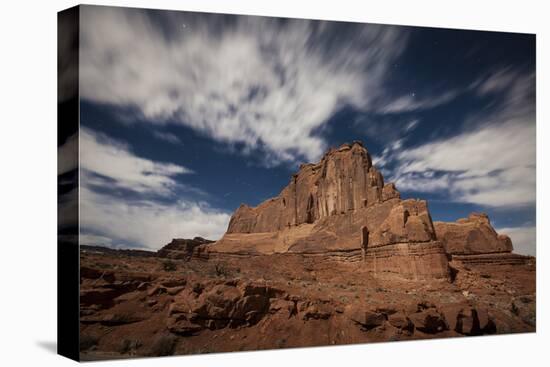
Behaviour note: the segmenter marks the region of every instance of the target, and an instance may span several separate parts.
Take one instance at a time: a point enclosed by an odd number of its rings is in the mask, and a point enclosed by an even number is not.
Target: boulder
[[[386,320],[386,315],[380,312],[373,311],[360,309],[360,308],[353,307],[349,309],[348,308],[347,313],[349,318],[363,329],[368,330],[381,326]]]
[[[210,287],[200,286],[200,292],[196,292],[196,287],[186,288],[178,293],[169,307],[167,325],[169,330],[178,334],[191,334],[205,328],[214,329],[220,329],[228,326],[233,327],[244,325],[254,325],[270,311],[275,312],[281,309],[270,308],[276,300],[269,297],[283,294],[282,292],[271,287],[257,285],[253,283],[237,286],[237,282],[228,282],[220,284],[216,284]]]
[[[506,235],[497,233],[491,225],[490,221],[487,215],[483,213],[472,213],[466,218],[462,218],[453,223],[441,222],[435,222],[434,225],[437,238],[442,242],[448,254],[455,255],[465,255],[510,252],[513,251],[512,240]]]
[[[411,314],[408,316],[411,321],[414,325],[416,329],[424,333],[431,334],[442,332],[448,329],[448,325],[445,319],[445,317],[434,308],[429,308],[422,311]]]
[[[295,307],[296,307],[294,302],[278,298],[274,298],[276,299],[271,299],[269,309],[269,313],[272,314],[279,313],[277,312],[282,312],[286,314],[290,317],[295,311]]]
[[[410,319],[402,312],[397,312],[388,316],[388,320],[389,324],[396,328],[411,333],[414,329],[414,325]]]
[[[331,317],[333,312],[333,308],[329,305],[325,303],[321,302],[307,302],[300,305],[300,310],[302,314],[302,319],[304,320],[317,319],[315,320],[323,319],[327,319]]]
[[[459,333],[466,335],[475,335],[492,334],[496,333],[496,325],[485,308],[463,308],[457,316],[456,325],[454,330]]]

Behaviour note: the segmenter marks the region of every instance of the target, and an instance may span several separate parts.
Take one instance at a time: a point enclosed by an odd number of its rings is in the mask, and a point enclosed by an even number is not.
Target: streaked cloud
[[[465,122],[461,133],[450,137],[437,139],[424,144],[399,150],[388,151],[382,162],[386,164],[391,160],[395,165],[390,179],[395,181],[399,189],[423,192],[437,192],[446,193],[452,200],[494,207],[503,207],[523,205],[534,205],[536,173],[535,169],[536,153],[535,145],[536,137],[534,106],[534,76],[530,74],[523,74],[510,68],[488,75],[474,85],[475,94],[484,95],[498,93],[499,99],[490,101],[486,110],[476,113]]]
[[[86,176],[83,180],[88,184],[105,185],[131,190],[140,193],[153,193],[159,195],[168,195],[177,183],[173,177],[177,175],[194,173],[186,167],[169,163],[162,163],[136,156],[126,144],[82,127],[80,135],[80,150],[81,174]]]
[[[198,14],[174,13],[163,21],[162,26],[143,10],[99,7],[83,7],[82,12],[81,96],[87,100],[136,109],[143,120],[159,124],[173,123],[186,125],[218,141],[245,144],[245,153],[257,148],[264,149],[271,162],[315,160],[321,156],[328,144],[315,133],[341,106],[348,105],[367,111],[384,91],[384,80],[388,65],[404,50],[407,38],[397,27],[299,20],[282,20],[260,17],[227,17],[210,15],[207,22]]]
[[[194,173],[183,166],[138,157],[127,144],[86,128],[81,128],[80,139],[80,152],[81,174],[79,197],[76,201],[76,190],[64,196],[60,206],[60,219],[70,219],[74,217],[74,207],[79,199],[80,205],[80,223],[82,234],[81,243],[102,245],[112,247],[125,247],[129,246],[156,249],[168,242],[173,238],[191,238],[197,236],[214,239],[219,238],[226,230],[230,217],[225,211],[214,208],[199,199],[205,195],[201,190],[177,181],[175,176]],[[61,151],[73,149],[75,139],[68,139]],[[124,189],[134,195],[118,195],[115,189]],[[178,196],[183,192],[190,193],[193,198]],[[65,165],[59,165],[62,172]],[[63,225],[71,224],[62,222]]]
[[[174,134],[167,132],[158,131],[154,131],[153,135],[157,138],[173,144],[181,144],[181,140]]]
[[[169,242],[173,238],[192,238],[196,236],[200,236],[211,239],[219,239],[226,229],[231,215],[210,207],[205,203],[177,200],[169,204],[165,204],[150,200],[138,200],[134,201],[121,198],[116,198],[110,195],[93,191],[86,187],[82,187],[80,192],[81,208],[81,223],[84,233],[100,233],[102,237],[108,238],[112,241],[103,243],[107,245],[117,243],[131,243],[138,247],[157,249]]]
[[[509,235],[512,240],[514,248],[514,252],[521,254],[526,255],[536,256],[536,227],[532,226],[527,226],[525,227],[518,227],[500,228],[496,229],[498,233],[503,234]]]
[[[381,104],[377,111],[383,114],[411,112],[433,108],[451,101],[459,95],[459,91],[451,90],[439,95],[429,95],[424,97],[420,97],[413,93],[398,97],[392,100],[388,100]]]
[[[409,132],[415,129],[419,123],[420,121],[419,119],[416,119],[412,120],[406,125],[404,130],[405,132]]]

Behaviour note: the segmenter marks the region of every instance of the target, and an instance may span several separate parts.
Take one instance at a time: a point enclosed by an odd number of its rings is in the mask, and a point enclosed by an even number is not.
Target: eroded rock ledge
[[[409,278],[429,277],[444,278],[448,276],[447,258],[442,244],[437,241],[435,231],[426,201],[413,199],[401,200],[399,192],[393,183],[385,183],[382,174],[373,166],[371,157],[366,148],[358,141],[328,151],[318,163],[303,165],[277,197],[268,200],[253,208],[243,204],[236,211],[231,218],[227,232],[222,239],[208,247],[210,254],[217,257],[221,254],[254,254],[292,253],[308,256],[319,256],[336,257],[344,260],[357,261],[362,260],[377,273],[396,273]],[[368,232],[368,244],[361,245],[361,231],[364,226]],[[361,254],[362,246],[366,246],[365,258]]]

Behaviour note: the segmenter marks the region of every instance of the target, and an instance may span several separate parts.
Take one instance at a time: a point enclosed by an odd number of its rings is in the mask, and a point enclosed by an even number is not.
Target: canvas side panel
[[[59,354],[75,360],[79,360],[79,245],[78,241],[79,229],[79,172],[78,165],[79,141],[78,137],[79,129],[79,7],[74,7],[58,13],[58,145],[58,210],[57,281],[57,346]]]

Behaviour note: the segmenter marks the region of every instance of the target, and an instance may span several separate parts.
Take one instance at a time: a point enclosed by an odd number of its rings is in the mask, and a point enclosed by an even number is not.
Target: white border
[[[0,14],[1,80],[2,95],[1,122],[2,129],[0,151],[2,173],[0,210],[2,221],[1,307],[2,321],[0,361],[2,365],[69,365],[74,363],[51,352],[56,336],[56,103],[56,12],[77,3],[70,1],[6,1]],[[288,0],[182,0],[93,1],[98,4],[323,19],[537,33],[537,238],[538,332],[534,334],[361,345],[288,350],[273,352],[256,352],[105,362],[100,365],[135,366],[171,366],[175,364],[210,366],[288,366],[305,365],[334,366],[383,365],[462,366],[466,365],[505,366],[533,366],[549,363],[545,347],[549,342],[548,307],[548,293],[544,291],[548,264],[548,189],[549,185],[548,174],[548,143],[548,103],[549,28],[544,1],[440,1],[362,1],[340,0],[331,2]]]

